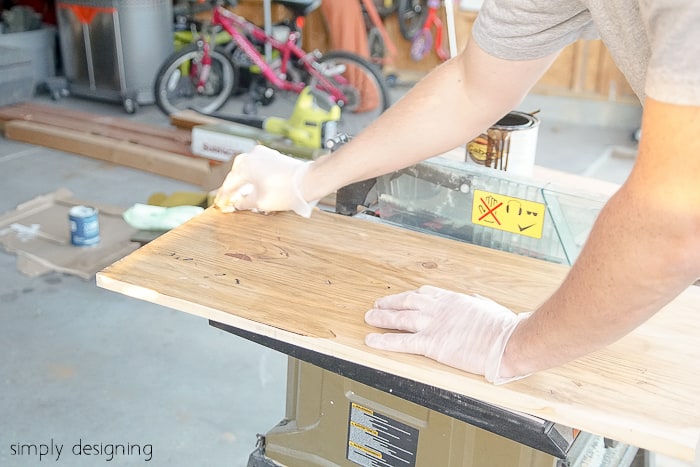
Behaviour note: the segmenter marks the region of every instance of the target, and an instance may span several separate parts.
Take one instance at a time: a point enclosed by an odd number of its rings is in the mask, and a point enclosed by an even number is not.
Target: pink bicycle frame
[[[422,29],[424,31],[428,31],[433,25],[436,28],[434,48],[440,60],[444,61],[449,58],[449,54],[442,48],[443,32],[443,26],[442,22],[437,14],[437,10],[440,8],[441,0],[428,0],[428,8],[429,8],[427,17]]]
[[[318,82],[317,88],[329,94],[334,102],[347,102],[345,95],[337,85],[329,80],[320,72],[316,68],[316,60],[312,57],[307,57],[307,53],[296,44],[300,36],[300,32],[291,32],[285,43],[267,35],[264,30],[248,21],[244,18],[222,7],[217,7],[213,10],[212,25],[219,25],[231,36],[234,41],[260,70],[264,77],[271,83],[279,89],[299,93],[306,87],[306,83],[289,81],[286,77],[289,61],[292,58],[300,59],[304,66],[306,71],[312,75]],[[280,74],[276,73],[254,46],[250,42],[242,31],[250,35],[256,40],[269,43],[273,48],[281,53]],[[337,75],[336,79],[343,85],[348,84],[341,75]]]

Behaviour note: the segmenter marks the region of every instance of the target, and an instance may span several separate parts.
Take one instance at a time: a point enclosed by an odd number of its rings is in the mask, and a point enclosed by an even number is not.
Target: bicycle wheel
[[[397,12],[400,32],[405,39],[410,41],[423,26],[427,18],[428,11],[427,0],[399,0]]]
[[[377,118],[390,106],[390,96],[383,76],[374,65],[367,60],[356,54],[345,51],[331,51],[321,56],[319,60],[319,70],[344,94],[344,100],[336,102],[341,108],[341,116],[337,131],[353,136],[357,134]],[[330,90],[326,88],[320,83],[312,82],[307,83],[322,91],[330,94]]]
[[[167,115],[186,109],[193,109],[203,113],[211,113],[222,107],[229,97],[233,89],[237,87],[238,75],[228,57],[217,49],[211,50],[211,66],[204,82],[200,85],[203,69],[201,63],[203,52],[196,44],[192,44],[171,55],[162,65],[156,76],[154,94],[155,100],[159,108]]]

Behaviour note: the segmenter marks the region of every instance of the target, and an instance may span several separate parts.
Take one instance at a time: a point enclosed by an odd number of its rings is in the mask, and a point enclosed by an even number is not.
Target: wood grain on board
[[[99,273],[96,280],[99,286],[393,374],[487,402],[682,459],[694,459],[700,432],[700,358],[698,309],[700,289],[691,287],[639,329],[611,346],[572,363],[505,385],[495,387],[481,378],[418,356],[377,351],[364,346],[364,335],[375,330],[364,323],[363,316],[376,298],[427,284],[487,296],[518,312],[533,310],[553,292],[566,273],[566,267],[383,224],[316,211],[310,220],[288,213],[266,216],[249,213],[225,214],[211,208],[193,220],[173,230]]]

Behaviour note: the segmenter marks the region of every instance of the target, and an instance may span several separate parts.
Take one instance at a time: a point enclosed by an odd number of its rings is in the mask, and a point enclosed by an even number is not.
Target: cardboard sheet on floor
[[[97,205],[86,200],[75,199],[68,189],[60,189],[55,192],[40,196],[24,203],[0,216],[0,243],[6,252],[17,255],[17,269],[28,276],[36,276],[53,271],[75,275],[88,281],[101,269],[137,249],[139,244],[129,240],[135,231],[122,218],[123,208],[103,205]],[[70,208],[77,205],[89,205],[98,208],[101,239],[98,245],[86,247],[71,246],[68,214]]]

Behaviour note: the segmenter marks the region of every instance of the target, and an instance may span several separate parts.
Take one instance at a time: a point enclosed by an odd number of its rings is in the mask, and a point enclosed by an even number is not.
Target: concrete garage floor
[[[109,460],[108,455],[76,456],[68,451],[76,444],[136,444],[144,450],[113,459],[115,465],[196,466],[245,466],[258,434],[267,431],[283,418],[286,387],[286,356],[211,327],[205,320],[97,288],[94,283],[56,272],[32,279],[17,272],[14,255],[0,253],[0,340],[3,344],[0,359],[0,466],[33,466],[56,461],[56,452],[43,458],[13,455],[13,444],[64,444],[59,466],[95,466]],[[126,207],[145,201],[152,193],[199,189],[194,186],[140,171],[37,146],[0,139],[0,213],[33,198],[65,186],[81,199]],[[630,136],[639,123],[639,106],[529,96],[520,110],[541,109],[537,165],[621,183],[631,168],[635,146]],[[155,106],[143,106],[134,116],[125,114],[120,105],[70,97],[54,103],[45,96],[37,96],[34,101],[163,125],[169,123]],[[678,464],[658,459],[658,467],[674,467]]]

